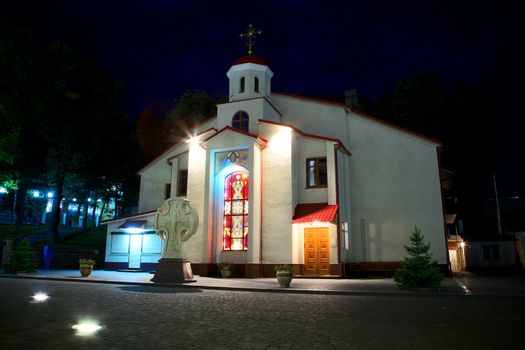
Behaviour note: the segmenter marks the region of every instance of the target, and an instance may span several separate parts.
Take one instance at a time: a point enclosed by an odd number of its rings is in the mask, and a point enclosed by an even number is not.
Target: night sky
[[[246,46],[238,34],[245,31],[249,21],[264,32],[255,45],[255,55],[265,58],[275,75],[272,81],[273,90],[323,98],[343,96],[344,90],[355,88],[364,96],[370,98],[391,89],[395,81],[417,71],[430,70],[439,72],[446,87],[460,80],[473,81],[483,85],[489,93],[491,106],[500,112],[495,130],[502,142],[500,156],[495,163],[506,195],[518,194],[520,177],[525,179],[523,162],[525,114],[522,104],[525,78],[525,41],[524,6],[518,2],[450,1],[256,1],[175,1],[161,0],[127,1],[8,1],[0,0],[0,19],[28,27],[42,44],[57,40],[63,42],[84,55],[95,58],[108,73],[123,80],[125,84],[121,102],[134,120],[143,109],[160,101],[177,99],[185,90],[202,89],[209,93],[227,93],[228,83],[225,74],[235,59],[246,53]]]

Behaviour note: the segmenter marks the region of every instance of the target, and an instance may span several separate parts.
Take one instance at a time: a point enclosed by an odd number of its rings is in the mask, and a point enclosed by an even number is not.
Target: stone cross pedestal
[[[154,277],[150,281],[161,283],[186,283],[195,282],[192,271],[190,261],[187,259],[183,258],[183,245],[196,231],[198,224],[198,219],[196,211],[192,208],[188,200],[181,198],[170,198],[164,202],[157,212],[156,223],[156,232],[164,240],[164,248],[162,256],[157,266]]]

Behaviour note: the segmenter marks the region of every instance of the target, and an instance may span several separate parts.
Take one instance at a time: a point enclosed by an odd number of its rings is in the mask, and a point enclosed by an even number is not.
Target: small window
[[[306,188],[318,188],[327,187],[327,166],[326,157],[319,157],[317,158],[310,158],[306,159],[306,177],[307,181]]]
[[[232,121],[232,127],[239,130],[243,131],[248,132],[249,128],[249,117],[247,113],[243,111],[239,111],[233,116]]]
[[[178,197],[187,195],[188,175],[188,170],[186,169],[181,169],[183,170],[179,170],[178,183],[178,190],[177,195]]]
[[[483,259],[486,260],[500,260],[500,256],[499,245],[497,244],[490,244],[486,245],[482,246],[483,255]]]
[[[171,185],[170,183],[166,183],[165,186],[165,198],[163,199],[167,199],[171,197]]]
[[[256,77],[254,79],[254,91],[258,93],[259,91],[259,79],[260,78]]]
[[[245,77],[242,77],[240,80],[239,93],[243,93],[245,90]]]

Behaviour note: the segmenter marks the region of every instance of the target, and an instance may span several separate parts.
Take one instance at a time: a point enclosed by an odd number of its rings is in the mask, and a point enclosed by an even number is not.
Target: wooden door
[[[304,275],[330,275],[330,264],[329,251],[330,247],[329,242],[329,233],[328,228],[304,228]]]

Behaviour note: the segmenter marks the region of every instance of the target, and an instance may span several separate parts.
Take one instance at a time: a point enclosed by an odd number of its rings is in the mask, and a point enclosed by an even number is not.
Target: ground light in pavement
[[[34,304],[35,303],[39,303],[44,302],[49,299],[49,295],[43,292],[39,292],[32,296]]]
[[[76,335],[79,336],[89,336],[93,335],[97,332],[103,328],[100,324],[93,320],[89,320],[85,319],[87,320],[82,320],[77,324],[72,326],[73,329],[76,330]]]

